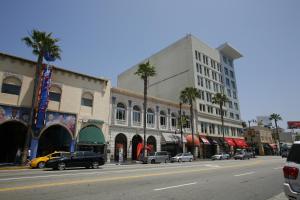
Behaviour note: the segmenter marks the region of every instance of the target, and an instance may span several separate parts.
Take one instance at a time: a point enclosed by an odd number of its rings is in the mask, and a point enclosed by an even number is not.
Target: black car
[[[71,153],[72,154],[62,156],[48,161],[45,166],[47,168],[51,168],[55,170],[63,170],[68,167],[76,167],[97,168],[101,165],[104,165],[105,161],[104,156],[101,154],[96,153],[88,151],[78,151]]]

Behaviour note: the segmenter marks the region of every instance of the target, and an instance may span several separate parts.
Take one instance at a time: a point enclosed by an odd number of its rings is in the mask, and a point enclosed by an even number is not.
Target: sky
[[[36,60],[30,49],[22,43],[21,38],[27,36],[33,28],[41,31],[52,32],[53,36],[60,39],[59,44],[62,50],[61,60],[54,61],[54,65],[78,72],[100,77],[104,77],[112,81],[112,85],[116,86],[117,75],[132,66],[190,33],[214,49],[224,42],[228,42],[242,53],[243,57],[235,61],[235,70],[240,104],[241,116],[244,121],[256,119],[256,116],[267,116],[273,113],[280,114],[283,119],[279,124],[283,128],[287,127],[287,121],[300,121],[299,61],[300,55],[300,0],[294,0],[162,0],[90,0],[86,1],[78,0],[53,0],[49,1],[33,0],[22,1],[12,0],[0,0],[0,52],[6,53],[29,59]]]

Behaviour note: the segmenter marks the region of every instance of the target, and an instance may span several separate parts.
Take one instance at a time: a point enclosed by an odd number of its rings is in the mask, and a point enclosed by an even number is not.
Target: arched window
[[[150,127],[154,127],[154,123],[155,121],[154,117],[154,113],[152,109],[150,108],[148,108],[147,111],[147,125]]]
[[[136,104],[133,108],[133,121],[134,125],[140,125],[141,121],[141,110]]]
[[[125,105],[123,103],[119,103],[117,104],[116,115],[116,119],[121,121],[125,121],[126,119],[126,112]]]
[[[20,93],[22,83],[20,79],[19,79],[15,77],[11,76],[6,78],[3,80],[1,91],[3,93],[11,94],[15,95],[19,95]]]
[[[49,100],[59,102],[61,101],[61,93],[62,93],[60,88],[59,87],[54,85],[53,87],[52,85],[49,91]]]
[[[87,92],[83,94],[81,100],[81,105],[84,106],[93,107],[93,95],[91,93]]]
[[[177,118],[174,112],[173,114],[172,112],[171,117],[171,123],[172,129],[176,129],[177,125]]]
[[[166,115],[164,111],[160,111],[160,124],[161,128],[166,128]]]

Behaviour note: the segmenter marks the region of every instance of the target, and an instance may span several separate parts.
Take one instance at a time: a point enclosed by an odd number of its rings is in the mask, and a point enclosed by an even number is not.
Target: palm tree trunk
[[[190,108],[191,118],[190,125],[191,123],[192,137],[192,153],[195,160],[195,150],[194,135],[194,130],[193,117],[194,119],[193,112],[193,104],[191,100],[190,103]]]
[[[224,114],[222,104],[220,104],[221,116],[221,126],[223,141],[223,146],[225,146],[225,141],[224,126]]]
[[[146,129],[147,113],[147,77],[145,77],[144,80],[144,116],[143,127],[144,131],[143,129],[144,135],[144,146],[143,159],[143,161],[146,156]]]
[[[34,112],[37,96],[37,89],[39,81],[41,66],[42,68],[43,57],[43,53],[41,52],[38,57],[38,60],[36,66],[35,74],[33,91],[33,95],[29,117],[27,132],[25,138],[24,146],[22,156],[22,164],[24,164],[27,159],[29,146],[30,138],[31,133],[33,132],[32,128],[33,124],[33,120]]]
[[[184,153],[183,138],[182,122],[182,103],[181,102],[179,103],[180,109],[180,114],[179,112],[180,118],[180,127],[181,139],[182,153]]]
[[[278,130],[277,120],[275,118],[274,122],[275,120],[276,134],[276,143],[278,147],[279,152],[281,152],[280,147],[279,135]]]

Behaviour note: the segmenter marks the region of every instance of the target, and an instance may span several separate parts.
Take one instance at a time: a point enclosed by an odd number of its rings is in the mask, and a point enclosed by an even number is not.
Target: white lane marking
[[[277,167],[272,169],[274,169],[275,170],[284,168],[282,167]]]
[[[112,170],[119,169],[121,168],[106,168],[106,170],[110,170],[111,171],[94,172],[71,173],[73,174],[68,173],[58,174],[43,175],[33,176],[35,175],[29,176],[18,177],[6,178],[0,178],[0,182],[3,181],[15,180],[30,179],[42,178],[57,177],[69,176],[86,175],[102,174],[115,173],[133,172],[140,171],[148,171],[166,169],[186,168],[201,167],[218,167],[215,165],[209,165],[197,164],[198,165],[194,164],[195,165],[190,165],[180,166],[178,165],[166,167],[159,166],[155,167],[150,167],[145,169],[141,168],[137,169],[138,168],[129,168],[129,167],[125,170],[118,171],[114,171]],[[83,171],[81,170],[72,170],[72,172]],[[54,173],[58,171],[49,171],[50,173]]]
[[[210,164],[205,164],[204,166],[209,167],[213,167],[218,168],[222,166]]]
[[[181,187],[190,185],[194,185],[198,183],[197,182],[194,182],[190,183],[184,184],[173,186],[172,186],[161,188],[154,189],[154,191],[159,191],[169,189]]]
[[[256,172],[252,171],[250,172],[249,172],[241,174],[233,175],[237,177],[240,176],[248,175],[253,174]]]

